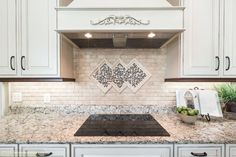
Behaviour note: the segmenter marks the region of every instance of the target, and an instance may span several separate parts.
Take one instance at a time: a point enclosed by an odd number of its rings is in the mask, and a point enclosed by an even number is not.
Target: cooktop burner
[[[170,136],[168,132],[149,114],[108,114],[110,115],[103,114],[105,115],[90,115],[89,117],[74,135],[77,136]]]

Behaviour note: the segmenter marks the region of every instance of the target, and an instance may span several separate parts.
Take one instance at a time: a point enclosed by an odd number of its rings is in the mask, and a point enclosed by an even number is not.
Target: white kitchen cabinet
[[[55,31],[57,28],[57,16],[55,8],[57,6],[58,0],[1,0],[0,3],[0,43],[0,78],[73,78],[73,53],[75,45],[65,38],[61,36]]]
[[[173,145],[166,145],[162,144],[164,145],[72,145],[71,149],[71,153],[72,157],[173,157]]]
[[[0,25],[0,75],[3,75],[12,76],[16,75],[16,27],[16,1],[14,0],[1,0],[0,3],[0,20],[1,18]]]
[[[18,157],[18,148],[16,144],[0,144],[0,157]]]
[[[167,65],[166,78],[236,78],[236,16],[235,18],[236,11],[236,1],[232,0],[182,0],[182,4],[186,7],[184,14],[184,23],[185,31],[178,40],[175,40],[167,46]]]
[[[220,68],[220,56],[219,45],[220,37],[219,39],[220,27],[220,0],[183,0],[183,5],[186,7],[184,15],[184,28],[186,29],[182,36],[183,48],[182,46],[183,52],[183,76],[218,76]]]
[[[235,157],[236,155],[236,144],[227,144],[226,147],[226,157]]]
[[[227,76],[236,76],[236,15],[236,1],[234,0],[225,0],[225,12],[224,16],[225,20],[224,39],[224,75]]]
[[[224,157],[224,145],[218,144],[217,145],[213,144],[197,144],[193,145],[189,144],[176,144],[175,147],[175,157],[195,157],[193,156],[200,157],[198,156],[207,157]]]
[[[38,157],[43,157],[47,156],[54,157],[71,157],[69,156],[70,154],[69,145],[63,144],[21,144],[19,147],[19,157],[33,157],[31,156]]]
[[[43,76],[58,75],[58,58],[59,60],[58,51],[58,45],[57,47],[58,40],[58,36],[56,31],[56,10],[54,9],[57,5],[57,0],[20,0],[21,3],[19,7],[21,11],[20,22],[21,23],[19,31],[21,44],[21,52],[20,63],[21,71],[23,76]]]

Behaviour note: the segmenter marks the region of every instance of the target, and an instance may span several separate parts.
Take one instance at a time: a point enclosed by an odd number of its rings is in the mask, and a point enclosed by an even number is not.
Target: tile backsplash
[[[187,89],[196,87],[207,89],[212,89],[216,83],[207,83],[203,82],[199,83],[192,82],[184,83],[168,83],[164,82],[166,67],[166,49],[82,49],[74,52],[74,61],[76,82],[55,82],[51,83],[47,82],[33,83],[32,82],[26,83],[10,83],[10,94],[21,92],[22,94],[22,102],[13,102],[11,99],[11,105],[30,106],[75,105],[154,105],[175,106],[175,89]],[[152,75],[148,81],[135,93],[129,88],[127,88],[121,93],[112,88],[106,93],[105,93],[98,87],[96,82],[92,79],[90,75],[100,62],[105,59],[111,63],[116,63],[120,59],[127,65],[132,59],[137,59]],[[50,102],[44,103],[44,95],[51,95]]]

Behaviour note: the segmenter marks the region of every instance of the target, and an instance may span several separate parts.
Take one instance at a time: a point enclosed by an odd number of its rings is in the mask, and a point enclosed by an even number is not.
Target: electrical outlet
[[[51,101],[51,95],[49,94],[44,94],[44,103],[50,103]]]
[[[22,93],[18,92],[20,93],[17,92],[15,93],[13,93],[12,96],[12,101],[15,102],[22,102]]]

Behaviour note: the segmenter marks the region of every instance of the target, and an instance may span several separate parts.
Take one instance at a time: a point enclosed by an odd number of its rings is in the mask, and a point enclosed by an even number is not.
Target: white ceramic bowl
[[[191,116],[180,114],[178,114],[180,118],[184,123],[191,124],[195,124],[196,121],[198,116]]]

